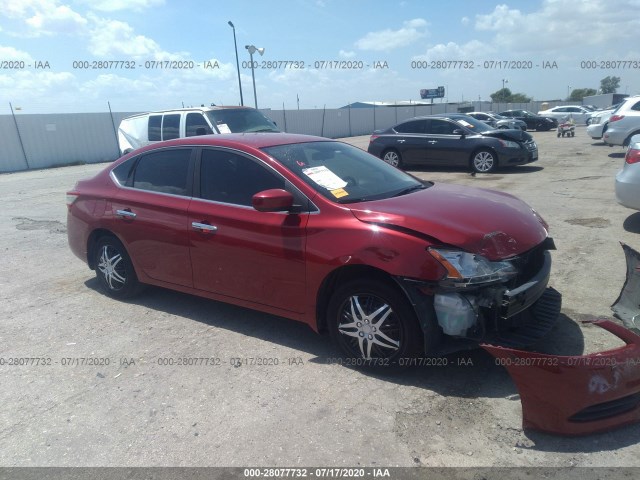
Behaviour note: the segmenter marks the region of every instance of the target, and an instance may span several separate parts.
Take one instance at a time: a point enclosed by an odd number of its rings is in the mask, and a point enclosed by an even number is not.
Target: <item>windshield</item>
[[[452,118],[457,124],[475,132],[482,132],[491,131],[495,129],[486,123],[482,121],[476,119],[470,116],[465,116],[464,118],[458,117]]]
[[[268,132],[279,132],[277,126],[259,111],[254,109],[244,108],[236,109],[224,109],[214,110],[206,112],[207,117],[220,133]]]
[[[261,149],[280,162],[320,194],[336,203],[351,203],[382,199],[407,194],[415,190],[426,188],[424,184],[409,175],[360,149],[344,143],[329,141],[312,142],[266,147]]]

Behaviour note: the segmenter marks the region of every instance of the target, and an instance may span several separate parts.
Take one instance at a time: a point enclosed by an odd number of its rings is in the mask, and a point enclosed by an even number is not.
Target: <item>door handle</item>
[[[403,143],[407,140],[402,139],[398,139],[397,142],[399,143]]]
[[[215,226],[209,224],[197,222],[192,222],[191,227],[195,230],[199,231],[203,233],[211,233],[216,232],[218,228]]]
[[[116,210],[116,216],[123,219],[132,219],[136,218],[137,215],[129,210],[130,209],[126,209],[124,210]]]
[[[437,140],[430,140],[432,141],[428,141],[428,143],[433,144],[437,143]]]

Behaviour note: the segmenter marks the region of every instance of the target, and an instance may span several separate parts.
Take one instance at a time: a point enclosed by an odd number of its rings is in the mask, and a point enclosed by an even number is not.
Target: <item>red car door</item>
[[[192,148],[170,148],[145,155],[139,160],[131,177],[111,202],[112,227],[123,242],[136,267],[144,274],[155,280],[185,286],[192,286],[192,276],[190,259],[187,214],[191,198]]]
[[[199,184],[196,188],[200,198],[194,198],[189,209],[190,240],[194,287],[201,290],[294,312],[302,312],[305,298],[305,261],[306,229],[309,213],[259,212],[251,206],[251,199],[254,194],[267,189],[285,188],[285,181],[283,177],[256,159],[223,149],[203,149],[199,166]]]

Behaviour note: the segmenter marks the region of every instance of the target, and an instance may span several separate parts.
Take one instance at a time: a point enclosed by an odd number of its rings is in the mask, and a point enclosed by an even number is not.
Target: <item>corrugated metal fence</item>
[[[112,161],[119,157],[116,130],[122,118],[131,115],[136,112],[57,114],[32,114],[0,115],[0,173],[84,163],[94,163]],[[401,121],[415,116],[458,111],[459,104],[436,104],[425,106],[417,106],[295,110],[263,110],[283,131],[337,138],[371,134],[375,130],[389,127]],[[486,102],[473,102],[474,110],[497,111],[520,108],[535,112],[539,111],[541,102],[533,102],[529,104],[493,104]]]

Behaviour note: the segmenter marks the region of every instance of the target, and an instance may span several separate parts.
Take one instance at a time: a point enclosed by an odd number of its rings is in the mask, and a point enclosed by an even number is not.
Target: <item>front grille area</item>
[[[539,272],[543,265],[544,261],[544,252],[550,248],[545,241],[532,249],[510,260],[511,263],[515,266],[518,273],[508,286],[511,289],[518,287],[531,279]]]

